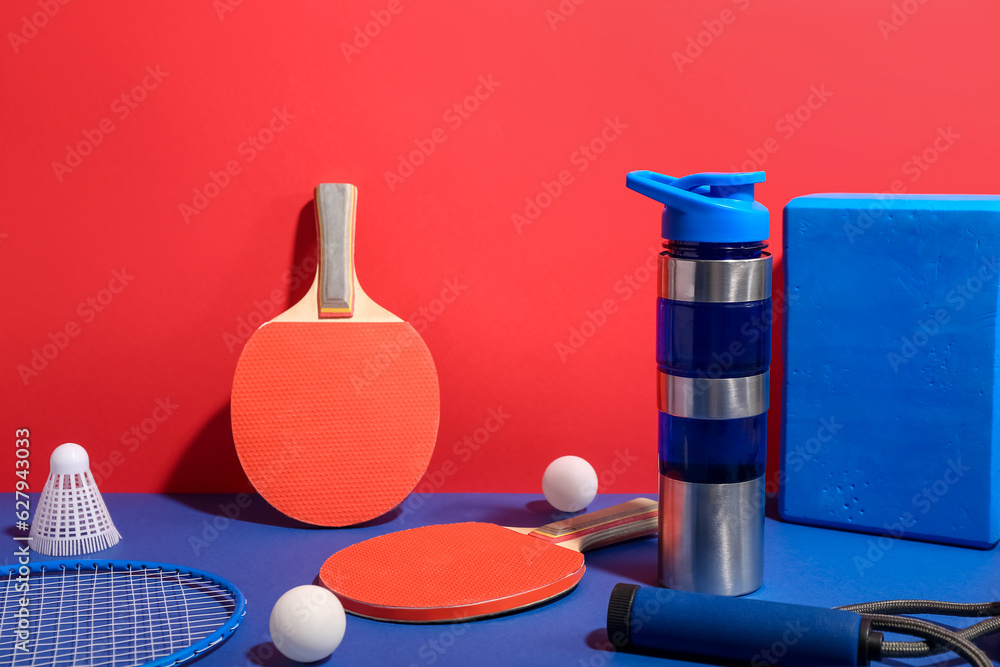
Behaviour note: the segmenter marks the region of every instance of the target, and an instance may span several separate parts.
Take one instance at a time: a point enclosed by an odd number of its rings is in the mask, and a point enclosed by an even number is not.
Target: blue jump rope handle
[[[877,659],[882,634],[870,631],[868,621],[855,612],[750,599],[719,596],[628,584],[617,584],[611,597],[608,613],[608,635],[613,644],[626,649],[693,656],[717,660],[745,661],[754,667],[782,664],[802,666],[867,666],[871,659]]]

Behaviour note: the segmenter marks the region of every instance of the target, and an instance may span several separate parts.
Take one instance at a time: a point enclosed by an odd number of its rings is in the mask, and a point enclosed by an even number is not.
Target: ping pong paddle
[[[414,328],[370,299],[361,288],[354,269],[353,252],[357,188],[348,184],[320,184],[315,193],[320,256],[318,273],[308,293],[296,304],[256,330],[243,349],[234,375],[231,408],[233,435],[240,462],[254,488],[275,508],[298,521],[321,526],[347,526],[383,515],[404,500],[424,474],[433,451],[439,423],[440,397],[437,373],[430,352]]]
[[[498,615],[539,605],[572,591],[585,573],[583,551],[657,533],[657,502],[640,498],[606,509],[562,520],[537,528],[511,528],[475,522],[425,526],[388,534],[357,543],[334,554],[321,567],[320,580],[340,598],[346,612],[378,620],[412,623],[457,622]]]

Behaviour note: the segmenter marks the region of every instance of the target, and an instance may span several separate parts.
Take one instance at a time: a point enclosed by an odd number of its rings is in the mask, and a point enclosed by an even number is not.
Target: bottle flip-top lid
[[[769,211],[754,199],[754,184],[765,181],[764,171],[739,173],[707,172],[676,178],[650,171],[632,171],[627,176],[626,183],[628,188],[664,204],[662,219],[662,239],[693,242],[750,242],[767,240],[769,234]]]

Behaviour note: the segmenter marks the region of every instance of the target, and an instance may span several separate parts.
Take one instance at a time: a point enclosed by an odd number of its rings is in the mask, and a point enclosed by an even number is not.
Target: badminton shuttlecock
[[[74,443],[65,443],[55,449],[50,458],[50,472],[42,492],[30,531],[31,548],[42,554],[53,556],[72,556],[92,553],[114,545],[122,538],[115,527],[89,468],[89,456],[84,448]]]

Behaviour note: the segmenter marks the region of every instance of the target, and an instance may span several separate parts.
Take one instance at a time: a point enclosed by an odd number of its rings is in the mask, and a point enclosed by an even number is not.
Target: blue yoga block
[[[784,272],[789,299],[783,317],[785,352],[779,504],[781,515],[789,521],[988,549],[1000,539],[1000,463],[997,322],[1000,249],[1000,196],[824,194],[794,198],[784,210]]]

